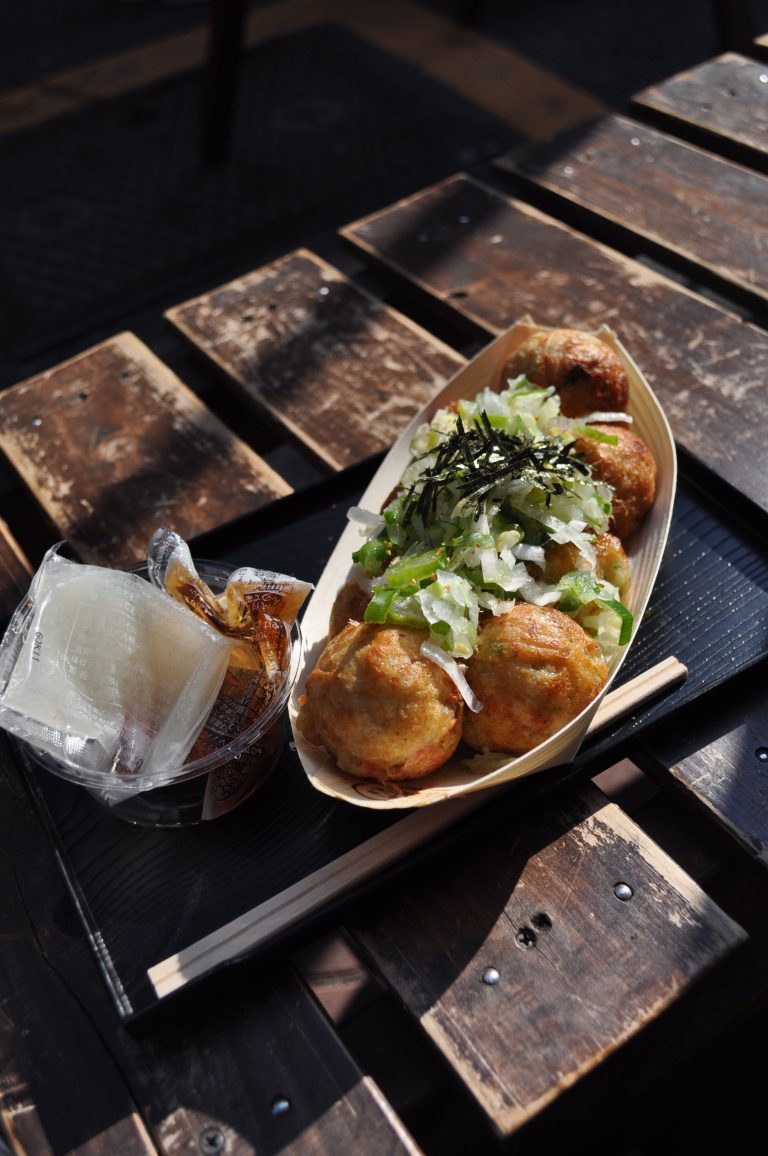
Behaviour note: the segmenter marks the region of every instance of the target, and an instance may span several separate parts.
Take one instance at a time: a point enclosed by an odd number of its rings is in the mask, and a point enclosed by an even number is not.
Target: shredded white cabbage
[[[377,514],[367,510],[362,507],[354,506],[347,509],[347,519],[351,522],[359,524],[364,527],[373,535],[377,534],[384,528],[384,519],[381,514]]]
[[[422,644],[420,650],[423,656],[436,664],[444,671],[457,687],[469,709],[475,713],[479,712],[482,708],[482,704],[472,690],[456,659],[449,655],[438,645],[429,639]]]

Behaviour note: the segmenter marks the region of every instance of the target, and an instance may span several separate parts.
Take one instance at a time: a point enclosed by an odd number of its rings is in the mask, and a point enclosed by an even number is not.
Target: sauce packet
[[[168,592],[214,628],[233,641],[230,665],[263,671],[269,678],[276,677],[285,667],[288,633],[304,601],[313,588],[311,584],[287,575],[248,567],[237,569],[231,573],[224,592],[216,596],[199,576],[194,566],[189,548],[182,538],[173,531],[161,528],[154,533],[148,546],[147,559],[150,581]]]
[[[204,731],[199,735],[191,754],[193,758],[203,757],[223,747],[252,727],[265,715],[280,689],[288,672],[291,628],[304,601],[313,588],[311,584],[288,575],[247,567],[233,570],[222,593],[214,593],[196,571],[188,545],[176,532],[161,527],[153,535],[148,545],[147,562],[150,581],[168,593],[228,639],[231,644],[230,660],[219,695]]]

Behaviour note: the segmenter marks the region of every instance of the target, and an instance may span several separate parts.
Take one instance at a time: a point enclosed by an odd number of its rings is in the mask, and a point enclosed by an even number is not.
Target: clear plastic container
[[[47,752],[28,747],[36,762],[51,772],[88,790],[112,815],[138,825],[167,828],[191,826],[223,816],[245,801],[264,783],[276,765],[286,740],[285,708],[301,664],[302,638],[298,622],[286,628],[289,642],[282,682],[251,696],[241,684],[234,694],[226,679],[205,725],[182,767],[160,770],[151,776],[105,774],[76,772]],[[194,561],[199,577],[217,594],[224,590],[233,568],[214,562]],[[138,566],[134,572],[146,577],[146,566]]]

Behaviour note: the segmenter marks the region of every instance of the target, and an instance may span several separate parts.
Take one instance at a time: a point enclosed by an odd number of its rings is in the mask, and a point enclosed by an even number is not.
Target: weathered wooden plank
[[[456,352],[352,283],[342,273],[306,250],[299,251],[167,312],[168,319],[223,371],[243,396],[263,409],[326,466],[339,470],[388,447],[420,408],[464,362]]]
[[[675,718],[675,725],[649,732],[636,756],[653,770],[667,773],[751,854],[764,866],[768,866],[768,710],[761,675],[751,672],[727,686],[718,697],[718,709],[709,711],[682,711]]]
[[[0,624],[4,621],[14,610],[29,587],[32,569],[27,558],[4,521],[0,518]]]
[[[193,392],[133,334],[123,333],[44,373],[8,389],[0,398],[0,446],[57,528],[85,560],[123,566],[144,558],[149,536],[158,525],[168,525],[186,538],[207,531],[291,491],[287,483],[203,405]]]
[[[672,1004],[683,991],[744,939],[744,933],[626,815],[596,792],[586,791],[562,801],[558,809],[521,815],[454,866],[443,862],[438,877],[422,873],[418,884],[354,926],[355,937],[477,1098],[499,1132],[506,1136],[530,1119]]]
[[[763,432],[768,424],[768,398],[763,384],[768,378],[768,339],[764,333],[640,264],[590,240],[559,222],[460,174],[345,228],[341,234],[353,245],[440,303],[496,334],[527,313],[543,324],[595,328],[605,322],[616,331],[649,379],[666,412],[677,441],[737,489],[768,510],[768,450]]]
[[[679,134],[731,155],[736,147],[740,153],[739,159],[748,159],[759,168],[768,164],[768,72],[764,64],[736,53],[728,53],[674,76],[635,95],[632,102],[641,113],[662,119]]]
[[[731,162],[625,117],[608,117],[562,135],[549,142],[519,149],[498,159],[496,166],[557,197],[565,207],[589,212],[591,225],[604,236],[617,226],[652,251],[660,249],[718,280],[726,291],[735,289],[764,301],[768,300],[768,177]]]
[[[56,865],[53,851],[22,781],[6,737],[0,733],[0,941],[0,1112],[19,1139],[29,1139],[29,1152],[75,1153],[139,1156],[225,1151],[236,1156],[290,1152],[334,1156],[342,1151],[413,1155],[419,1150],[375,1084],[358,1070],[311,996],[285,962],[249,975],[233,973],[201,995],[187,1014],[165,1017],[134,1032],[121,1026]]]
[[[113,1156],[117,1153],[127,1156],[158,1156],[158,1151],[152,1142],[140,1118],[133,1114],[110,1125],[98,1134],[85,1137],[76,1147],[68,1149],[67,1156]],[[51,1148],[34,1105],[28,1104],[1,1111],[0,1114],[12,1147],[13,1156],[56,1156],[62,1150]]]

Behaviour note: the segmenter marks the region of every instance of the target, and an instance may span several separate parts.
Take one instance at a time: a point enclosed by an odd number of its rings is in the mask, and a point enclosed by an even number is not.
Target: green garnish
[[[473,655],[481,613],[502,613],[510,603],[522,600],[540,606],[554,605],[577,620],[610,657],[631,638],[632,614],[622,605],[618,588],[597,574],[594,538],[606,530],[611,508],[609,488],[594,480],[590,468],[573,452],[574,425],[562,422],[555,392],[525,389],[518,383],[499,393],[486,389],[453,407],[438,410],[415,434],[411,443],[412,457],[401,478],[401,485],[382,511],[383,525],[352,556],[370,576],[372,595],[365,613],[366,621],[429,629],[430,642],[456,660]],[[570,544],[576,569],[558,581],[547,574],[547,558],[552,544]],[[595,430],[600,441],[613,436]]]
[[[618,645],[623,646],[630,642],[633,626],[633,617],[630,611],[615,597],[612,589],[591,574],[574,571],[563,576],[556,585],[562,592],[558,608],[567,613],[574,613],[593,602],[598,607],[610,611],[620,619]]]
[[[426,525],[434,514],[440,492],[450,487],[458,491],[466,508],[479,506],[483,498],[498,486],[515,479],[527,477],[546,493],[548,505],[552,495],[564,493],[564,482],[573,480],[577,475],[588,476],[588,467],[572,455],[569,448],[559,436],[544,440],[511,434],[493,425],[483,410],[476,419],[474,429],[465,429],[461,417],[457,415],[456,428],[436,449],[434,464],[425,469],[420,479],[421,487],[419,491],[412,484],[406,497],[403,510],[403,524],[410,525],[417,514]]]
[[[370,575],[377,576],[383,573],[393,553],[391,544],[387,538],[383,536],[366,541],[353,555],[353,561],[361,564]]]

